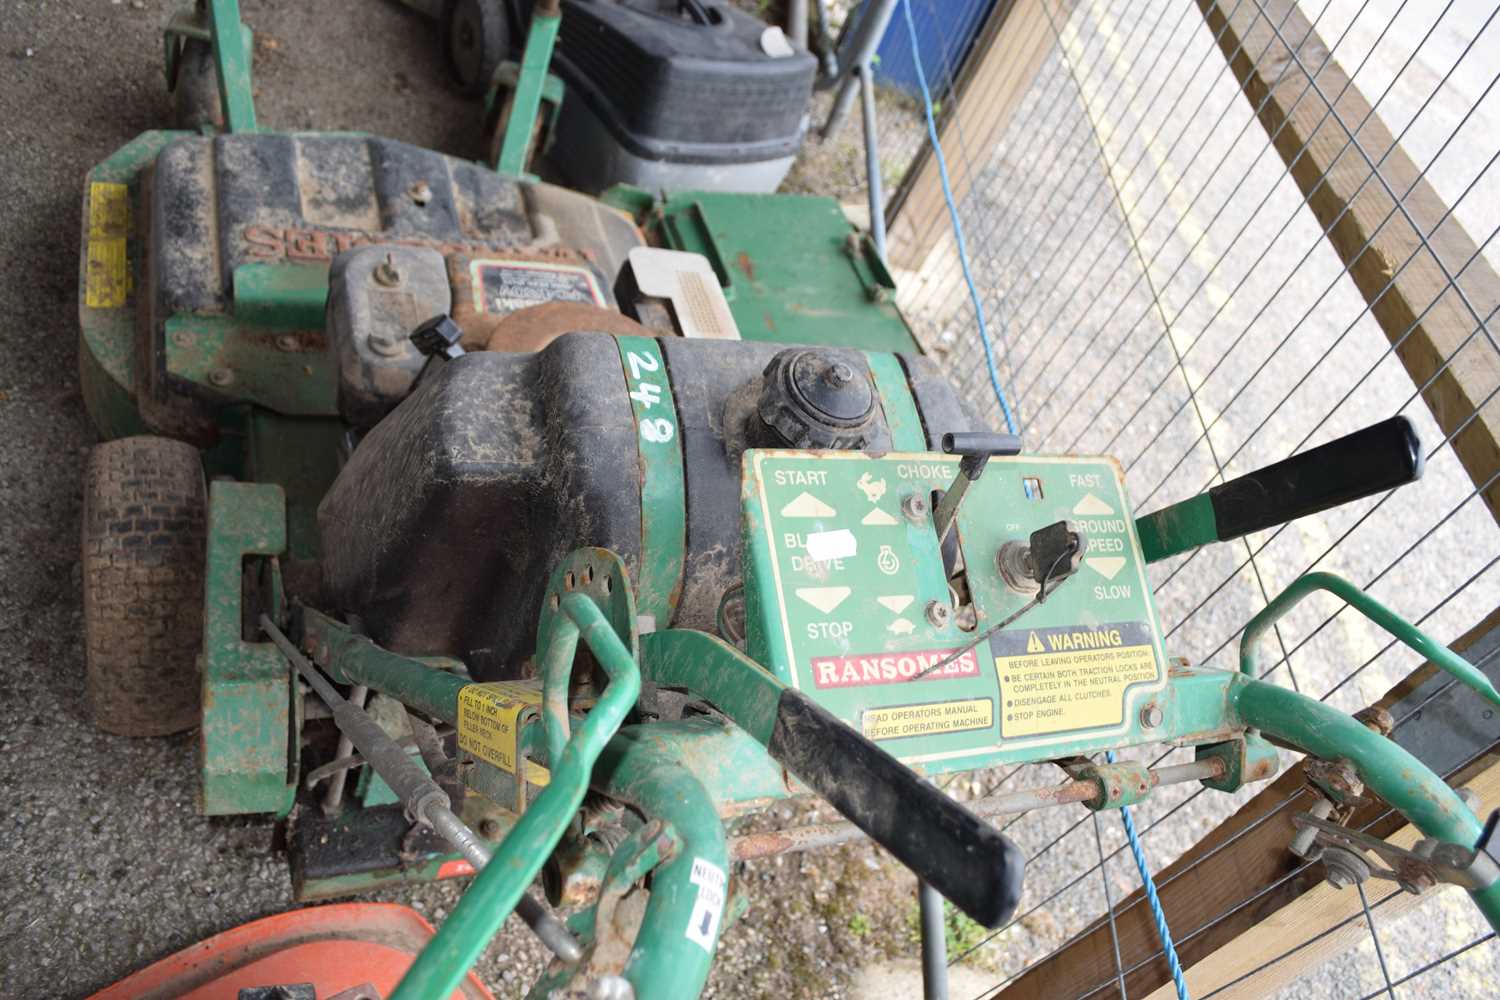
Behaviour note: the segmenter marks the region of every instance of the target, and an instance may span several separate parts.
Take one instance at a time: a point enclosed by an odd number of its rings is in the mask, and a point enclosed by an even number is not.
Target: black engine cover
[[[604,334],[574,332],[534,354],[472,353],[429,370],[415,391],[361,441],[318,509],[326,592],[341,612],[360,615],[373,640],[401,653],[458,655],[481,680],[513,676],[533,650],[543,591],[550,573],[567,553],[582,546],[603,546],[618,552],[638,578],[641,511],[637,432],[617,344]],[[761,373],[782,344],[660,339],[676,404],[685,465],[687,526],[683,589],[673,620],[657,624],[714,631],[714,615],[725,590],[740,579],[740,457],[746,447],[772,445],[754,412]],[[943,433],[978,427],[929,361],[900,356],[932,448]],[[879,411],[867,450],[890,450],[890,435]],[[844,352],[863,371],[860,353]]]

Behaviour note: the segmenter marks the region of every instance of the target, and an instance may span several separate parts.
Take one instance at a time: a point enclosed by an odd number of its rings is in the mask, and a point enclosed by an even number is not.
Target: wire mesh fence
[[[1461,637],[1500,605],[1500,535],[1495,510],[1500,463],[1493,450],[1500,351],[1494,339],[1500,139],[1497,10],[1485,3],[1397,0],[1200,0],[1196,3],[1001,0],[1001,29],[926,68],[956,184],[957,207],[998,370],[1029,451],[1116,455],[1137,511],[1148,511],[1400,412],[1416,424],[1427,467],[1419,484],[1155,565],[1151,575],[1171,654],[1234,670],[1239,633],[1250,616],[1301,574],[1316,568],[1344,575],[1444,642]],[[1368,883],[1353,914],[1302,938],[1296,932],[1194,996],[1264,995],[1279,966],[1301,970],[1336,957],[1285,988],[1293,996],[1492,995],[1500,960],[1493,934],[1458,892],[1411,904],[1387,884]],[[1019,996],[1028,970],[1089,925],[1112,930],[1116,905],[1140,884],[1117,820],[1072,807],[1024,815],[1005,827],[1031,858],[1027,895],[1013,924],[950,957],[993,968],[998,995]],[[881,144],[892,207],[893,239],[906,212],[908,244],[892,246],[902,310],[978,412],[998,427],[999,414],[946,209],[912,201],[912,172],[923,170],[921,106],[903,92],[882,102]],[[1269,677],[1352,713],[1375,701],[1423,660],[1346,607],[1327,599],[1306,603],[1279,622]],[[1257,791],[1228,796],[1182,787],[1160,790],[1136,811],[1151,869],[1159,871]],[[1026,766],[975,783],[967,794],[1056,782],[1056,770]],[[1014,65],[1027,30],[1040,52],[1034,73],[982,76],[990,48]],[[1113,932],[1114,962],[1082,995],[1125,996],[1131,969]],[[957,104],[1002,100],[1015,92],[1006,114],[975,118],[956,113]],[[1229,915],[1172,922],[1180,945]],[[914,19],[942,19],[940,0],[908,0]],[[1147,759],[1187,760],[1163,747]],[[890,32],[905,32],[899,9]]]

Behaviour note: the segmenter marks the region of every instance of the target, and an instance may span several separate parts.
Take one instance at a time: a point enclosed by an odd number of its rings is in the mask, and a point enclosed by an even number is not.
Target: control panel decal
[[[935,523],[936,491],[950,489],[961,472],[959,457],[932,453],[750,450],[744,459],[746,651],[780,679],[870,738],[884,740],[898,759],[932,773],[1013,761],[1064,757],[1143,742],[1162,731],[1144,726],[1138,712],[1167,683],[1167,662],[1119,465],[1110,459],[1084,456],[995,456],[971,487],[953,522],[957,556],[939,547]],[[1005,553],[1033,544],[1033,534],[1062,524],[1080,537],[1076,567],[1037,604],[1034,574],[1019,578]]]
[[[1114,727],[1123,724],[1127,692],[1132,686],[1160,681],[1162,673],[1151,630],[1145,622],[1136,621],[1100,625],[1006,630],[991,636],[990,649],[998,672],[1003,703],[1000,722],[1001,738],[1046,735],[1104,727]]]

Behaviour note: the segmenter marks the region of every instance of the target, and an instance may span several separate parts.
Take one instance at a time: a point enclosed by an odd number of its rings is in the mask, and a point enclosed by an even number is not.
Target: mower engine
[[[340,612],[359,615],[379,643],[404,653],[443,652],[463,659],[478,679],[518,677],[532,652],[547,576],[566,554],[581,547],[605,547],[621,555],[636,585],[638,608],[660,628],[672,626],[719,633],[720,608],[741,585],[740,471],[743,454],[752,448],[857,449],[873,453],[936,448],[943,434],[975,426],[947,383],[926,359],[837,349],[579,332],[561,337],[537,353],[478,352],[433,367],[409,397],[363,437],[318,510],[326,596]]]

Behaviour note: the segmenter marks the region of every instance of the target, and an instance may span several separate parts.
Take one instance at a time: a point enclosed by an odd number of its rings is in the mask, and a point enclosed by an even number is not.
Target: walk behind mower
[[[736,862],[869,837],[985,927],[1008,921],[1022,893],[1022,856],[988,819],[1065,800],[1112,810],[1178,781],[1230,792],[1277,773],[1277,743],[1343,766],[1308,843],[1348,845],[1337,808],[1362,790],[1382,797],[1431,839],[1421,858],[1383,858],[1465,886],[1490,922],[1500,921],[1500,874],[1478,820],[1454,791],[1392,741],[1326,705],[1258,679],[1262,633],[1309,590],[1329,588],[1494,704],[1500,696],[1480,672],[1339,579],[1317,574],[1300,579],[1248,625],[1236,673],[1170,659],[1146,574],[1147,564],[1414,480],[1421,450],[1405,420],[1391,420],[1138,518],[1111,457],[1024,455],[1017,439],[981,427],[893,310],[885,271],[828,200],[792,197],[614,191],[601,200],[370,135],[285,133],[258,126],[249,89],[248,37],[234,0],[207,0],[170,24],[167,67],[189,130],[145,132],[91,171],[84,187],[80,360],[85,401],[102,439],[86,468],[83,537],[88,700],[102,729],[138,737],[197,728],[202,812],[283,820],[296,900],[458,875],[474,878],[436,935],[406,910],[368,903],[315,908],[232,931],[119,984],[112,996],[483,997],[469,967],[514,910],[554,953],[532,996],[697,997],[725,929],[753,904]],[[1064,785],[959,804],[928,779],[997,764],[1058,762]],[[730,835],[737,819],[793,796],[821,796],[846,820],[767,835]],[[1193,762],[1153,769],[1128,755],[1144,743],[1196,748]]]

